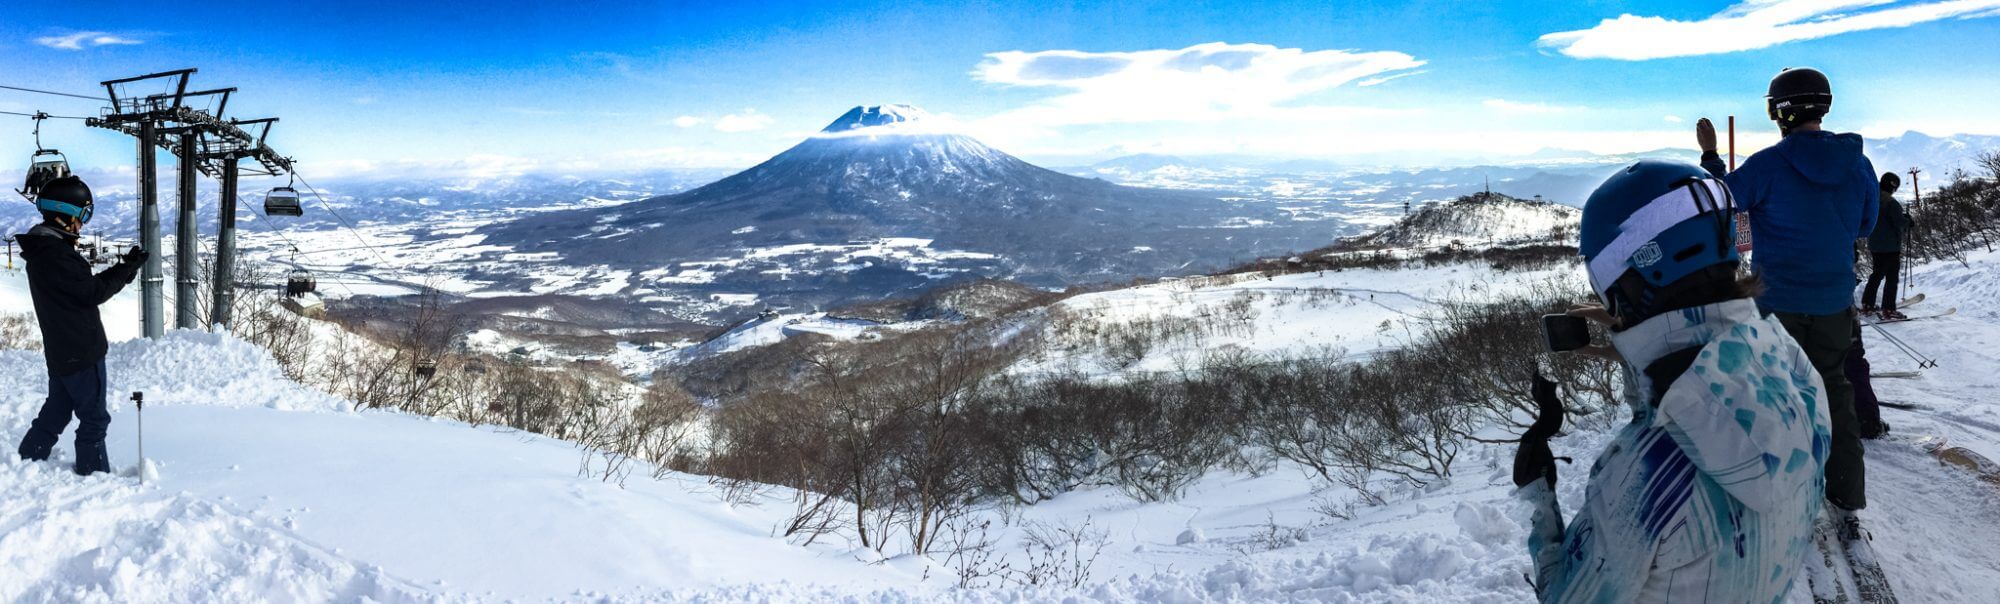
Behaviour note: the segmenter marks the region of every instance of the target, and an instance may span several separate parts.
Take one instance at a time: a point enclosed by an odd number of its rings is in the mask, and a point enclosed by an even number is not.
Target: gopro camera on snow
[[[1565,352],[1575,350],[1588,345],[1591,340],[1586,319],[1565,314],[1549,314],[1542,317],[1542,327],[1545,349],[1550,352]]]

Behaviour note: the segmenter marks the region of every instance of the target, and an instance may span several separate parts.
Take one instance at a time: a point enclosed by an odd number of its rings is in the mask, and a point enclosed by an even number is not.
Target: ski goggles
[[[36,203],[38,210],[54,212],[75,217],[81,222],[87,224],[92,217],[94,205],[85,205],[81,206],[61,201],[37,198]]]
[[[1710,178],[1692,179],[1649,202],[1619,225],[1619,235],[1587,263],[1593,292],[1602,294],[1629,269],[1652,267],[1664,258],[1658,238],[1671,228],[1698,217],[1711,216],[1717,225],[1717,245],[1734,252],[1730,240],[1734,235],[1731,223],[1735,209],[1732,193],[1722,181]]]

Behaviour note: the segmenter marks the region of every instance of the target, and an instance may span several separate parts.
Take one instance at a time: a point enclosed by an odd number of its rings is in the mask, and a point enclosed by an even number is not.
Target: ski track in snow
[[[112,458],[126,477],[70,475],[67,438],[50,462],[30,463],[0,455],[0,601],[167,602],[210,601],[515,601],[1180,602],[1261,601],[1370,602],[1520,602],[1534,597],[1526,583],[1525,520],[1509,499],[1511,446],[1469,443],[1454,466],[1454,478],[1425,488],[1390,488],[1387,505],[1356,507],[1352,519],[1329,518],[1313,508],[1352,499],[1349,490],[1321,487],[1288,465],[1255,477],[1219,470],[1192,486],[1180,501],[1142,504],[1111,487],[1085,488],[1017,511],[1019,522],[1093,526],[1109,536],[1090,583],[1071,590],[953,590],[948,570],[907,558],[863,563],[845,544],[798,547],[770,534],[789,509],[782,492],[767,494],[760,505],[725,506],[698,477],[676,475],[654,482],[639,469],[624,488],[575,475],[579,454],[572,445],[530,435],[390,413],[352,411],[346,403],[285,380],[261,350],[222,336],[177,331],[161,342],[114,344],[111,362]],[[2000,585],[2000,491],[1918,449],[1916,438],[1934,435],[1998,459],[2000,450],[2000,254],[1975,254],[1967,266],[1932,262],[1913,271],[1929,305],[1961,307],[1955,317],[1883,326],[1941,363],[1918,378],[1875,381],[1882,399],[1922,405],[1919,410],[1884,409],[1892,437],[1869,443],[1870,508],[1860,513],[1894,587],[1904,602],[1991,602]],[[1246,290],[1324,287],[1345,297],[1299,304],[1279,295],[1256,302],[1258,321],[1339,338],[1358,348],[1395,345],[1400,335],[1378,333],[1381,318],[1420,316],[1431,301],[1460,295],[1482,272],[1355,271],[1206,285],[1166,284],[1080,296],[1068,303],[1115,321],[1166,311],[1193,316]],[[12,447],[40,402],[44,377],[37,352],[0,351],[0,433]],[[1589,465],[1622,417],[1587,420],[1553,445],[1578,462],[1560,467],[1559,497],[1567,511],[1581,505]],[[160,480],[142,487],[132,478],[135,417],[122,393],[135,389],[148,392],[148,455],[159,464]],[[1917,366],[1869,328],[1869,357],[1878,371],[1914,370]],[[1269,324],[1252,334],[1223,336],[1217,342],[1276,352],[1298,341],[1270,340]],[[1018,555],[1019,523],[1000,533],[1000,553]],[[1272,527],[1296,532],[1301,539],[1265,540]],[[1811,601],[1802,578],[1786,602]],[[1181,351],[1168,349],[1139,363],[1160,365]],[[1202,537],[1183,544],[1177,537],[1192,528]],[[1383,299],[1369,306],[1365,287]]]

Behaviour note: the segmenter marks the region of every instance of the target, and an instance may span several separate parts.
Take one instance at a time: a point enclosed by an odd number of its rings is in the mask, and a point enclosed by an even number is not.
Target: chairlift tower
[[[110,102],[100,117],[87,119],[86,124],[134,136],[138,141],[141,245],[154,252],[141,269],[142,331],[147,338],[162,337],[165,327],[155,150],[165,150],[177,156],[179,209],[177,228],[177,328],[199,328],[201,319],[197,296],[198,231],[195,221],[198,173],[224,181],[215,281],[217,288],[211,319],[226,325],[228,303],[233,294],[235,188],[239,159],[256,159],[264,175],[290,169],[290,162],[264,144],[272,118],[242,122],[223,118],[234,87],[190,92],[187,86],[196,69],[183,69],[102,82]],[[253,138],[244,127],[262,125],[262,132]],[[134,88],[158,90],[150,94],[127,94]]]

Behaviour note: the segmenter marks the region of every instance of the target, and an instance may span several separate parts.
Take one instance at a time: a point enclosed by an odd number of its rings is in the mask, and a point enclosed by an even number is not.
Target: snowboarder
[[[1583,211],[1580,242],[1591,284],[1603,304],[1571,312],[1610,325],[1611,351],[1589,351],[1621,358],[1626,374],[1624,400],[1634,414],[1592,466],[1583,505],[1566,527],[1554,492],[1557,476],[1546,439],[1555,432],[1562,409],[1553,384],[1536,376],[1535,397],[1543,412],[1524,437],[1513,468],[1517,494],[1533,507],[1528,547],[1536,565],[1535,587],[1542,602],[1773,602],[1787,593],[1812,545],[1812,526],[1822,507],[1823,469],[1830,433],[1821,380],[1806,355],[1775,319],[1761,315],[1752,299],[1759,284],[1739,279],[1732,206],[1727,188],[1695,165],[1643,160],[1611,177],[1590,196]]]
[[[104,441],[111,421],[106,404],[106,338],[98,308],[132,280],[147,257],[147,251],[135,246],[118,264],[94,276],[77,247],[80,232],[93,213],[93,198],[87,185],[79,178],[69,176],[50,181],[39,191],[36,204],[44,220],[16,238],[22,247],[31,296],[42,336],[49,377],[48,397],[17,450],[22,458],[37,462],[47,459],[73,414],[77,419],[75,472],[80,475],[111,471]]]
[[[1779,125],[1783,138],[1775,145],[1751,155],[1736,171],[1728,173],[1717,152],[1713,124],[1704,118],[1696,125],[1704,169],[1725,180],[1748,216],[1756,249],[1751,263],[1768,288],[1756,299],[1759,309],[1774,315],[1809,357],[1824,382],[1833,435],[1826,471],[1826,498],[1841,510],[1858,510],[1866,507],[1864,453],[1854,406],[1853,386],[1843,371],[1857,318],[1853,302],[1853,241],[1872,233],[1878,213],[1879,187],[1875,171],[1863,152],[1863,138],[1856,133],[1836,134],[1822,130],[1821,121],[1834,100],[1827,76],[1810,68],[1792,68],[1781,71],[1770,83],[1767,98],[1768,115]]]
[[[1884,320],[1903,320],[1909,318],[1897,310],[1898,287],[1901,268],[1903,235],[1912,224],[1901,203],[1893,196],[1900,187],[1900,178],[1895,172],[1884,172],[1880,178],[1880,192],[1879,211],[1875,230],[1867,237],[1872,266],[1862,297],[1862,313],[1877,314]],[[1877,306],[1878,288],[1886,282],[1886,292],[1881,298],[1881,306]]]

